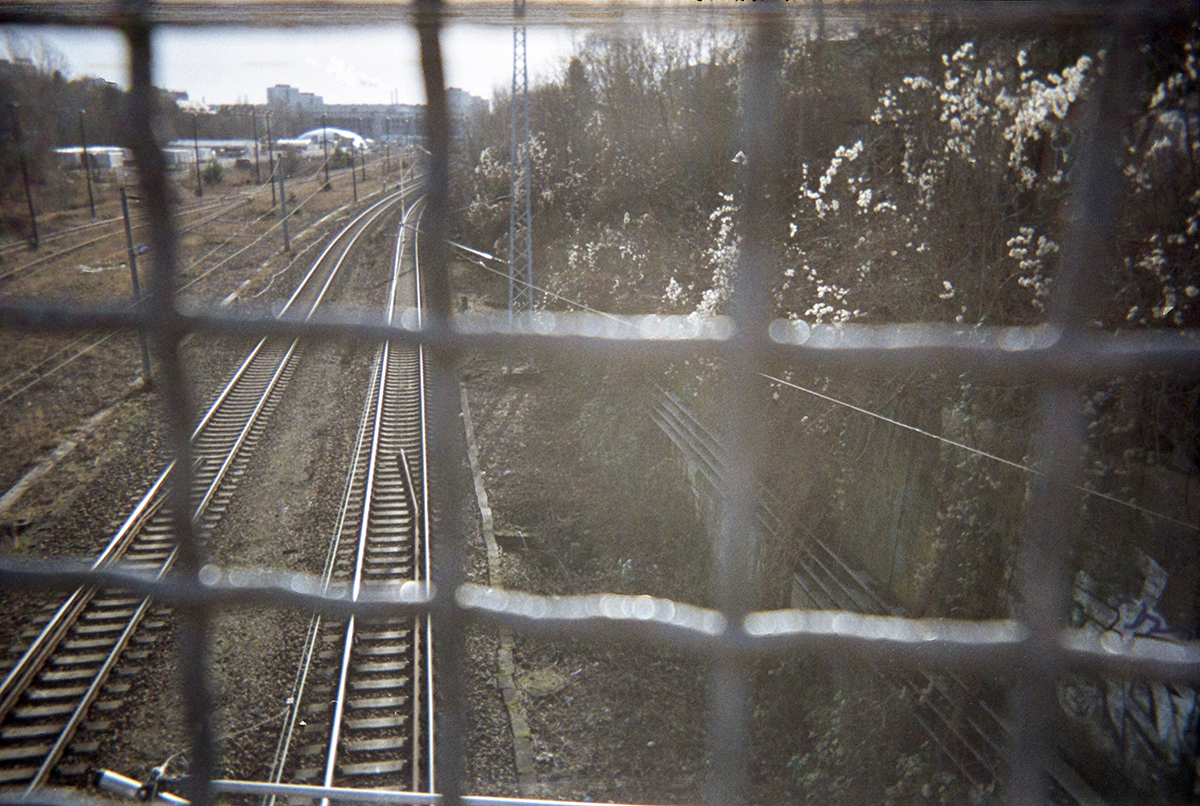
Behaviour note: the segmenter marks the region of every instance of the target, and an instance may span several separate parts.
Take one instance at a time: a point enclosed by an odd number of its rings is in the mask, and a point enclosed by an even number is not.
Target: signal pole
[[[509,244],[510,263],[508,297],[509,323],[512,324],[514,310],[533,311],[533,260],[532,251],[530,167],[530,135],[527,58],[526,51],[525,0],[514,0],[513,65],[511,103],[511,186]]]
[[[120,194],[125,230],[128,261],[131,273],[134,304],[138,305],[142,301],[136,257],[136,252],[132,235],[127,193],[123,183],[120,188]],[[144,379],[148,382],[152,381],[152,371],[145,331],[139,328],[138,332],[142,361]]]
[[[197,183],[196,196],[202,198],[203,196],[203,189],[198,146],[198,140],[197,115],[193,112],[193,130],[194,152],[196,171],[196,179]]]
[[[261,184],[260,166],[259,159],[259,142],[257,126],[257,117],[255,108],[251,107],[254,145],[255,162],[256,180],[256,184]]]
[[[269,163],[269,179],[272,190],[272,208],[276,203],[275,178],[274,173],[276,169],[273,153],[273,139],[270,124],[270,113],[265,115],[265,121]]]
[[[365,137],[360,148],[360,162],[361,178],[365,185],[367,178],[365,167],[366,160],[365,155]],[[365,128],[365,119],[359,118],[359,130],[360,137],[363,137],[362,133]]]
[[[322,141],[324,157],[324,165],[325,183],[323,189],[327,191],[331,189],[329,174],[329,159],[327,147],[327,118],[325,114],[322,115]]]
[[[290,243],[288,225],[288,219],[286,189],[285,184],[285,173],[282,156],[281,157],[278,176],[279,186],[279,198],[282,230],[285,252],[290,253]]]
[[[85,172],[91,217],[96,218],[96,213],[92,183],[91,168],[88,152],[85,125],[84,121],[85,111],[81,108],[79,111],[79,121],[82,152],[82,161]]]

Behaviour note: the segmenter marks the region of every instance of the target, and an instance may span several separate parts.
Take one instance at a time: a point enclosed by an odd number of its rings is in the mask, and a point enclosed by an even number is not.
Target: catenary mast
[[[511,187],[509,245],[510,264],[509,271],[508,305],[510,324],[514,311],[533,311],[533,271],[531,213],[531,160],[527,61],[526,52],[525,0],[514,0],[513,61],[511,104]]]

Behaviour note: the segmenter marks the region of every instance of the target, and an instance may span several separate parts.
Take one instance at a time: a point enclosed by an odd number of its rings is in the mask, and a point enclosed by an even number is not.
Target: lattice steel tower
[[[533,311],[533,264],[531,218],[531,142],[529,116],[528,77],[526,51],[525,0],[514,0],[513,64],[511,104],[511,187],[509,243],[510,258],[508,298],[510,321],[514,311]]]

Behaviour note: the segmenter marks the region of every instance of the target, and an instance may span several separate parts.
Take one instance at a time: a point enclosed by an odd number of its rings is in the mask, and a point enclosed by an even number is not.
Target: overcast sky
[[[323,97],[327,103],[425,103],[415,31],[405,26],[388,27],[321,29],[158,29],[155,34],[156,84],[167,89],[187,91],[190,99],[215,104],[242,102],[266,103],[266,87],[284,83]],[[511,87],[512,31],[509,27],[455,24],[443,32],[443,54],[447,61],[447,83],[489,100],[495,87]],[[56,28],[14,28],[20,46],[38,51],[41,40],[65,59],[70,77],[96,76],[127,86],[127,68],[123,38],[111,31]],[[579,33],[561,28],[529,27],[528,56],[531,83],[556,71]],[[0,56],[7,56],[5,43],[0,43]]]

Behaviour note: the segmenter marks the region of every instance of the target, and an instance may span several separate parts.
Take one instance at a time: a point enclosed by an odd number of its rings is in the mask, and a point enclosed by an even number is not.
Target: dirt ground
[[[496,523],[503,579],[491,583],[540,594],[645,593],[695,601],[702,596],[695,571],[706,566],[703,532],[681,485],[663,479],[665,467],[638,454],[624,456],[620,467],[605,463],[607,440],[652,438],[627,377],[598,384],[598,367],[546,365],[511,375],[502,359],[468,361],[464,372],[484,478]],[[704,663],[686,653],[630,641],[614,643],[596,638],[562,640],[516,635],[513,652],[517,693],[530,724],[535,772],[526,794],[551,798],[652,803],[698,802],[704,775]],[[479,627],[469,637],[473,745],[468,760],[470,792],[518,795],[506,716],[494,676],[497,665],[495,632]],[[482,538],[473,536],[472,582],[486,583]],[[645,487],[647,475],[659,475],[662,482]],[[629,494],[641,485],[645,494]]]

